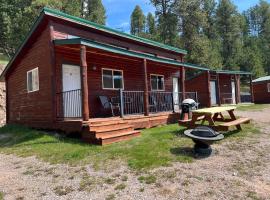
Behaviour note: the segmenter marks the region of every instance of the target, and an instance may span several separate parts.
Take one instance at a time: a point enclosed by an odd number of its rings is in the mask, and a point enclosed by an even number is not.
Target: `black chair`
[[[114,110],[117,109],[120,113],[120,108],[119,104],[113,104],[109,99],[107,96],[99,96],[100,101],[102,105],[105,110],[110,109],[113,117],[114,115],[115,117]]]

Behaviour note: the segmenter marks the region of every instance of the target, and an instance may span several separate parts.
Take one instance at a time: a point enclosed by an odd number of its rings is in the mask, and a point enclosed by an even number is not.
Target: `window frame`
[[[124,91],[124,74],[123,70],[108,68],[102,68],[101,72],[102,84],[102,89],[105,90],[116,90],[123,89]],[[103,71],[105,70],[109,70],[112,71],[112,84],[113,88],[108,88],[104,87],[103,75]],[[121,72],[122,76],[122,88],[115,88],[114,85],[114,71]]]
[[[36,68],[35,68],[31,70],[27,71],[27,92],[30,93],[34,92],[39,91],[40,86],[39,88],[39,81],[40,83],[39,78],[39,70],[37,66]],[[36,71],[37,71],[37,82],[38,84],[36,89],[33,89],[33,72]],[[32,90],[29,90],[29,84],[28,86],[29,80],[29,73],[32,73],[31,77],[32,75]]]
[[[160,74],[150,74],[150,79],[151,91],[165,91],[165,76]],[[152,76],[154,76],[159,77],[157,76],[163,77],[163,89],[159,90],[161,89],[153,89],[152,86]]]
[[[270,83],[267,83],[267,90],[269,94],[270,92]]]

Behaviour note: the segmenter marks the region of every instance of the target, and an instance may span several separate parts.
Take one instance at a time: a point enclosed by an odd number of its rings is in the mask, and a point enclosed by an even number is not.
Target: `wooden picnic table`
[[[223,107],[218,107],[206,108],[192,111],[192,119],[187,121],[180,120],[179,123],[180,125],[184,125],[188,127],[189,128],[194,128],[200,125],[204,125],[205,122],[208,122],[208,126],[212,128],[217,131],[228,131],[230,127],[235,126],[239,130],[241,130],[241,124],[244,123],[249,123],[251,119],[247,118],[239,118],[237,119],[233,111],[237,108],[234,106],[225,106]],[[228,113],[229,114],[229,118],[224,118],[224,113]],[[220,124],[216,124],[216,122],[223,122]],[[199,121],[202,121],[201,124],[198,124]]]

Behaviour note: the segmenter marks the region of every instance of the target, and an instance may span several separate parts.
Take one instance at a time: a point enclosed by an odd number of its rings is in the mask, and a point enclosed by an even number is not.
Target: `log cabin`
[[[253,92],[251,83],[252,81],[252,74],[249,72],[240,71],[218,70],[210,70],[208,71],[204,71],[186,80],[185,84],[187,90],[197,92],[199,98],[199,102],[201,107],[208,107],[220,105],[225,104],[238,104],[242,102],[245,103],[250,103],[254,101],[253,96]],[[240,84],[241,84],[240,78],[241,76],[247,80],[249,92],[241,92]]]
[[[256,79],[252,81],[252,85],[254,96],[254,103],[260,104],[265,103],[270,103],[270,76],[264,76],[266,77],[261,77]]]
[[[134,129],[150,127],[177,120],[180,114],[175,111],[179,108],[179,104],[186,94],[195,96],[193,91],[185,91],[185,69],[208,70],[198,66],[182,62],[187,51],[121,32],[50,8],[44,8],[35,22],[26,38],[4,70],[1,76],[1,81],[6,81],[7,98],[6,102],[7,112],[7,124],[19,124],[36,128],[61,130],[67,132],[81,132],[84,140],[101,144],[105,144],[128,139],[139,135],[141,133]]]
[[[6,82],[6,91],[7,95],[6,102],[7,113],[6,118],[8,124],[19,124],[35,128],[59,130],[69,133],[79,133],[84,141],[103,145],[129,139],[140,135],[139,128],[147,128],[167,123],[176,122],[179,118],[179,103],[186,98],[198,99],[197,90],[186,90],[185,70],[200,70],[208,72],[209,70],[200,66],[184,62],[184,56],[188,53],[181,49],[125,33],[52,9],[44,7],[29,33],[8,64],[1,75],[0,80]]]

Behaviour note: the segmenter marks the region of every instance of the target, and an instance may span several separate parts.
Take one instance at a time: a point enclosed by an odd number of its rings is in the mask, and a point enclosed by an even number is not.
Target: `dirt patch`
[[[262,127],[261,129],[263,133],[254,135],[238,140],[232,140],[228,139],[220,143],[213,145],[214,155],[208,158],[195,160],[193,163],[175,163],[170,166],[158,168],[150,171],[144,171],[136,172],[129,169],[125,166],[118,168],[113,167],[107,171],[96,171],[89,166],[77,167],[72,167],[65,165],[52,165],[42,162],[34,157],[22,158],[12,155],[6,155],[0,154],[0,189],[4,194],[6,199],[17,199],[21,198],[28,199],[137,199],[226,199],[270,199],[270,142],[269,138],[270,134],[270,109],[259,113],[260,117],[262,113],[266,116],[260,118],[256,118],[256,112],[238,112],[239,115],[253,118],[257,125]],[[262,118],[267,120],[261,122]]]

